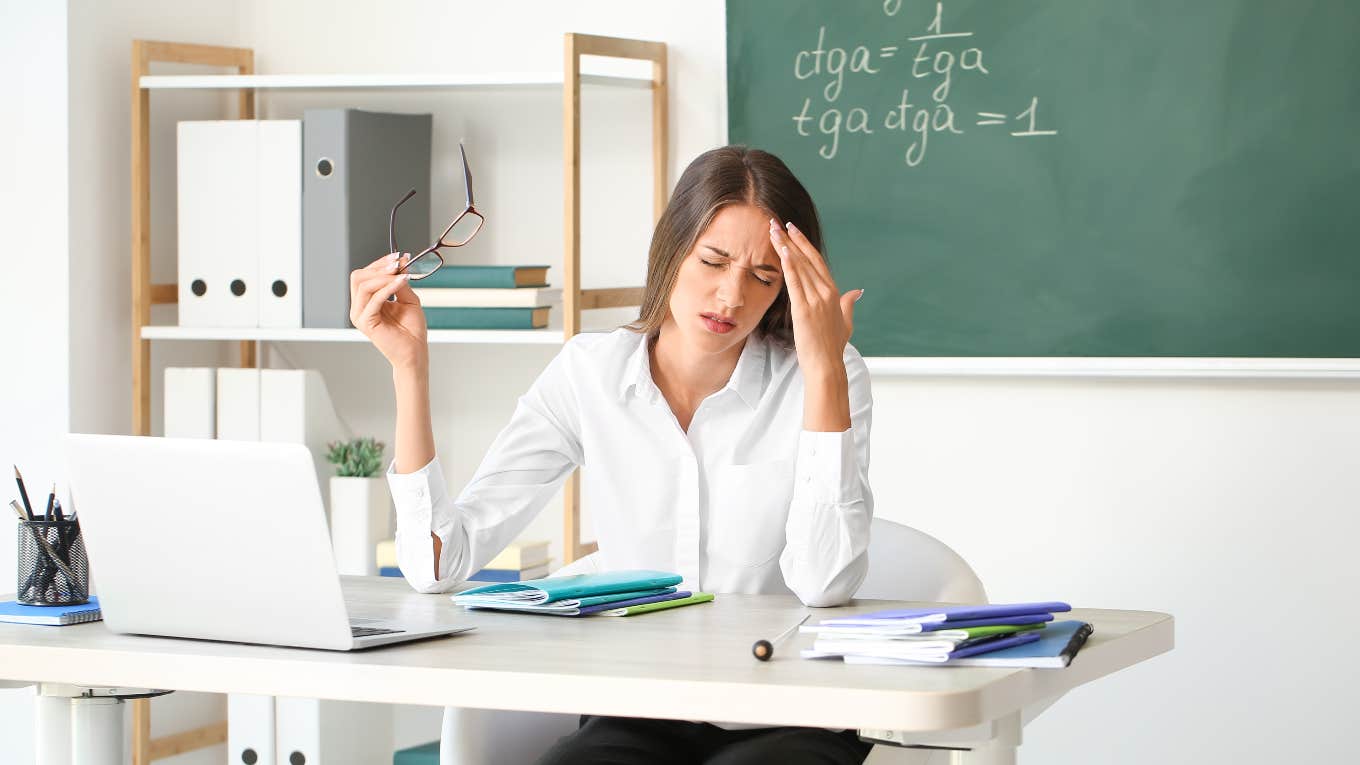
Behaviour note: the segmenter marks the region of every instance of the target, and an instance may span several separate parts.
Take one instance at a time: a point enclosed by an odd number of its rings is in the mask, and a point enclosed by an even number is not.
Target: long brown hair
[[[638,318],[626,328],[655,337],[667,315],[669,299],[681,265],[720,209],[730,204],[749,204],[767,212],[783,223],[792,221],[825,257],[819,218],[814,203],[805,188],[779,158],[767,152],[742,146],[726,146],[705,152],[692,161],[682,174],[667,205],[655,227],[649,250],[647,277]],[[793,326],[787,289],[784,285],[755,330],[789,347],[793,346]]]

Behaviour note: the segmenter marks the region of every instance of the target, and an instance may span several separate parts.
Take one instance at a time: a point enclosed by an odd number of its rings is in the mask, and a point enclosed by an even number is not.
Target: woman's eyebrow
[[[725,258],[732,260],[731,254],[724,250],[710,244],[705,244],[704,247]],[[753,270],[757,270],[764,271],[776,274],[780,273],[776,267],[768,264],[759,264],[751,267]]]

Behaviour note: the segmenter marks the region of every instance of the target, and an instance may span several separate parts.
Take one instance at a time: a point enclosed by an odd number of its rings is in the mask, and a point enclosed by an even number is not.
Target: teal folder
[[[664,588],[679,584],[683,577],[672,573],[649,570],[626,570],[550,578],[521,582],[493,584],[468,590],[452,597],[456,604],[487,607],[535,605],[564,600]]]

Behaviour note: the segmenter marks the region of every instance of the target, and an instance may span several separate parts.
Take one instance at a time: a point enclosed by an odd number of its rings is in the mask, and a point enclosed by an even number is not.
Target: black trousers
[[[730,731],[707,723],[582,715],[579,730],[564,737],[539,761],[539,765],[741,765],[773,763],[780,765],[861,765],[873,745],[859,740],[855,731],[834,732],[816,728],[785,727]]]

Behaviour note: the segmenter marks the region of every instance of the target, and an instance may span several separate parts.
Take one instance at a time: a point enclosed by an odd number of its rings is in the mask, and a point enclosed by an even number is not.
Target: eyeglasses
[[[460,152],[465,182],[466,196],[466,207],[453,220],[432,245],[413,257],[397,272],[409,274],[412,281],[423,279],[434,273],[445,264],[439,249],[464,246],[477,234],[485,221],[484,216],[475,209],[471,175],[464,149],[460,142]],[[413,188],[392,207],[389,222],[389,252],[399,252],[395,236],[396,216],[399,207],[417,193]]]

